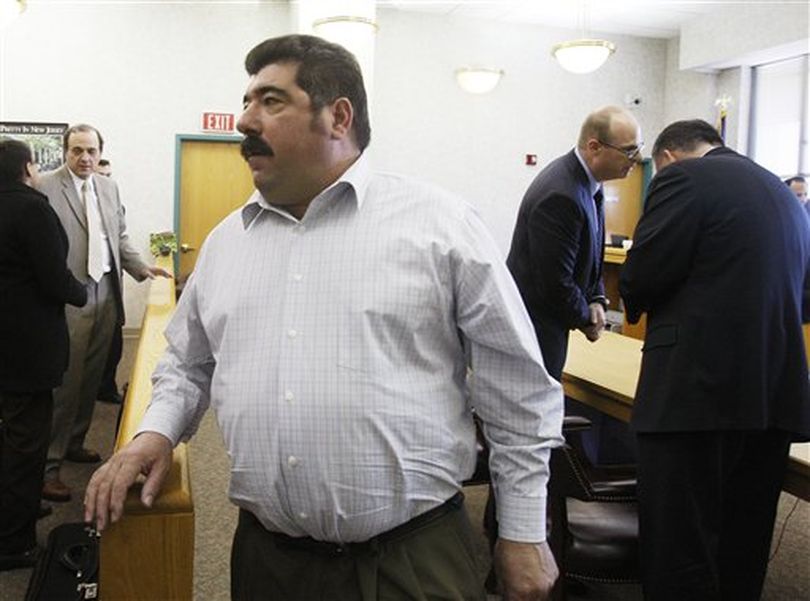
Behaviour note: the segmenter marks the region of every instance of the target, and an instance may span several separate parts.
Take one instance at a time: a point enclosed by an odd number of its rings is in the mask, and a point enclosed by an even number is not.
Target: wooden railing
[[[191,600],[193,591],[194,509],[190,485],[186,444],[181,444],[174,450],[173,465],[161,493],[149,510],[140,503],[140,486],[136,485],[128,494],[123,518],[106,529],[101,538],[100,573],[100,593],[103,601],[156,600]],[[175,289],[173,280],[159,278],[152,281],[138,347],[115,444],[116,451],[132,439],[149,402],[151,394],[151,375],[166,346],[163,332],[174,310]],[[173,272],[171,257],[158,257],[157,265]]]

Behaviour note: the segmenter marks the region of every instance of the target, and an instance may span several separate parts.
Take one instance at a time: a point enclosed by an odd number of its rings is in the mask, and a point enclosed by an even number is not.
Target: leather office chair
[[[636,483],[634,466],[595,466],[589,463],[582,447],[580,435],[592,426],[587,418],[576,416],[565,416],[563,426],[566,445],[552,452],[548,502],[549,544],[555,556],[561,575],[554,590],[554,601],[564,601],[567,581],[630,583],[638,581],[638,522],[636,504]],[[493,497],[490,493],[484,517],[484,527],[492,552],[497,538],[497,527]],[[488,481],[488,450],[480,444],[476,471],[471,480],[479,483]],[[497,580],[492,568],[486,579],[486,587],[489,593],[497,592]]]
[[[549,543],[558,565],[561,576],[554,590],[553,599],[559,601],[566,599],[566,588],[571,582],[630,583],[639,582],[638,521],[635,479],[627,467],[598,467],[589,465],[582,451],[578,436],[590,427],[590,422],[584,418],[567,417],[564,427],[566,445],[552,452],[548,505],[550,529]]]

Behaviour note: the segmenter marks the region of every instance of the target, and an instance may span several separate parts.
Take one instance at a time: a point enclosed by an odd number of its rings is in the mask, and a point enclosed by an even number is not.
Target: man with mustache
[[[486,599],[461,494],[461,482],[472,474],[476,458],[473,406],[491,446],[490,464],[500,504],[501,535],[495,558],[508,600],[545,600],[558,572],[545,540],[545,495],[550,450],[561,443],[562,396],[559,384],[547,375],[527,314],[495,244],[475,212],[459,199],[430,185],[372,171],[364,151],[371,140],[366,98],[359,66],[347,50],[318,38],[294,35],[267,40],[250,51],[245,62],[250,78],[238,127],[246,137],[242,147],[257,189],[250,200],[211,232],[166,333],[168,348],[154,375],[153,398],[136,438],[96,472],[87,490],[85,517],[102,528],[121,517],[126,491],[140,473],[146,474],[142,502],[151,505],[169,468],[172,447],[193,434],[204,411],[213,404],[232,462],[230,498],[241,509],[230,562],[233,599],[394,599],[419,598]]]
[[[124,213],[117,185],[111,178],[95,176],[95,170],[103,150],[103,139],[98,129],[86,124],[77,124],[68,128],[63,136],[64,165],[56,170],[42,175],[37,186],[48,198],[70,240],[67,262],[72,272],[87,287],[88,301],[84,307],[67,307],[66,316],[70,333],[70,359],[62,384],[54,390],[53,426],[45,471],[43,498],[57,502],[65,502],[71,499],[71,490],[59,477],[63,460],[80,463],[98,463],[101,459],[99,453],[84,446],[85,438],[91,424],[96,398],[115,328],[124,322],[122,269],[139,281],[158,276],[171,277],[165,270],[147,264],[129,239],[126,230]]]

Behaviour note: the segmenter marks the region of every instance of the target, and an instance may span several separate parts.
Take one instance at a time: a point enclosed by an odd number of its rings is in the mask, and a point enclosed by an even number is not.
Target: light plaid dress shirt
[[[363,541],[403,523],[449,499],[475,468],[476,448],[472,409],[482,418],[491,448],[490,464],[496,488],[501,537],[519,541],[545,541],[545,495],[550,449],[561,443],[562,391],[544,368],[534,331],[498,248],[473,208],[442,190],[398,176],[372,174],[363,155],[338,180],[313,200],[301,221],[267,204],[258,192],[210,233],[165,334],[170,346],[155,371],[153,398],[139,430],[161,432],[176,444],[192,436],[209,404],[215,411],[231,461],[230,499],[255,515],[268,530],[340,543]]]

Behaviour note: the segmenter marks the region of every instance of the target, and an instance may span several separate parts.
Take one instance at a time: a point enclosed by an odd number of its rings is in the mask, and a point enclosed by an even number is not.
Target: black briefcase
[[[92,526],[82,523],[67,523],[55,527],[49,534],[45,552],[33,571],[24,601],[81,601],[98,598],[99,534]]]

